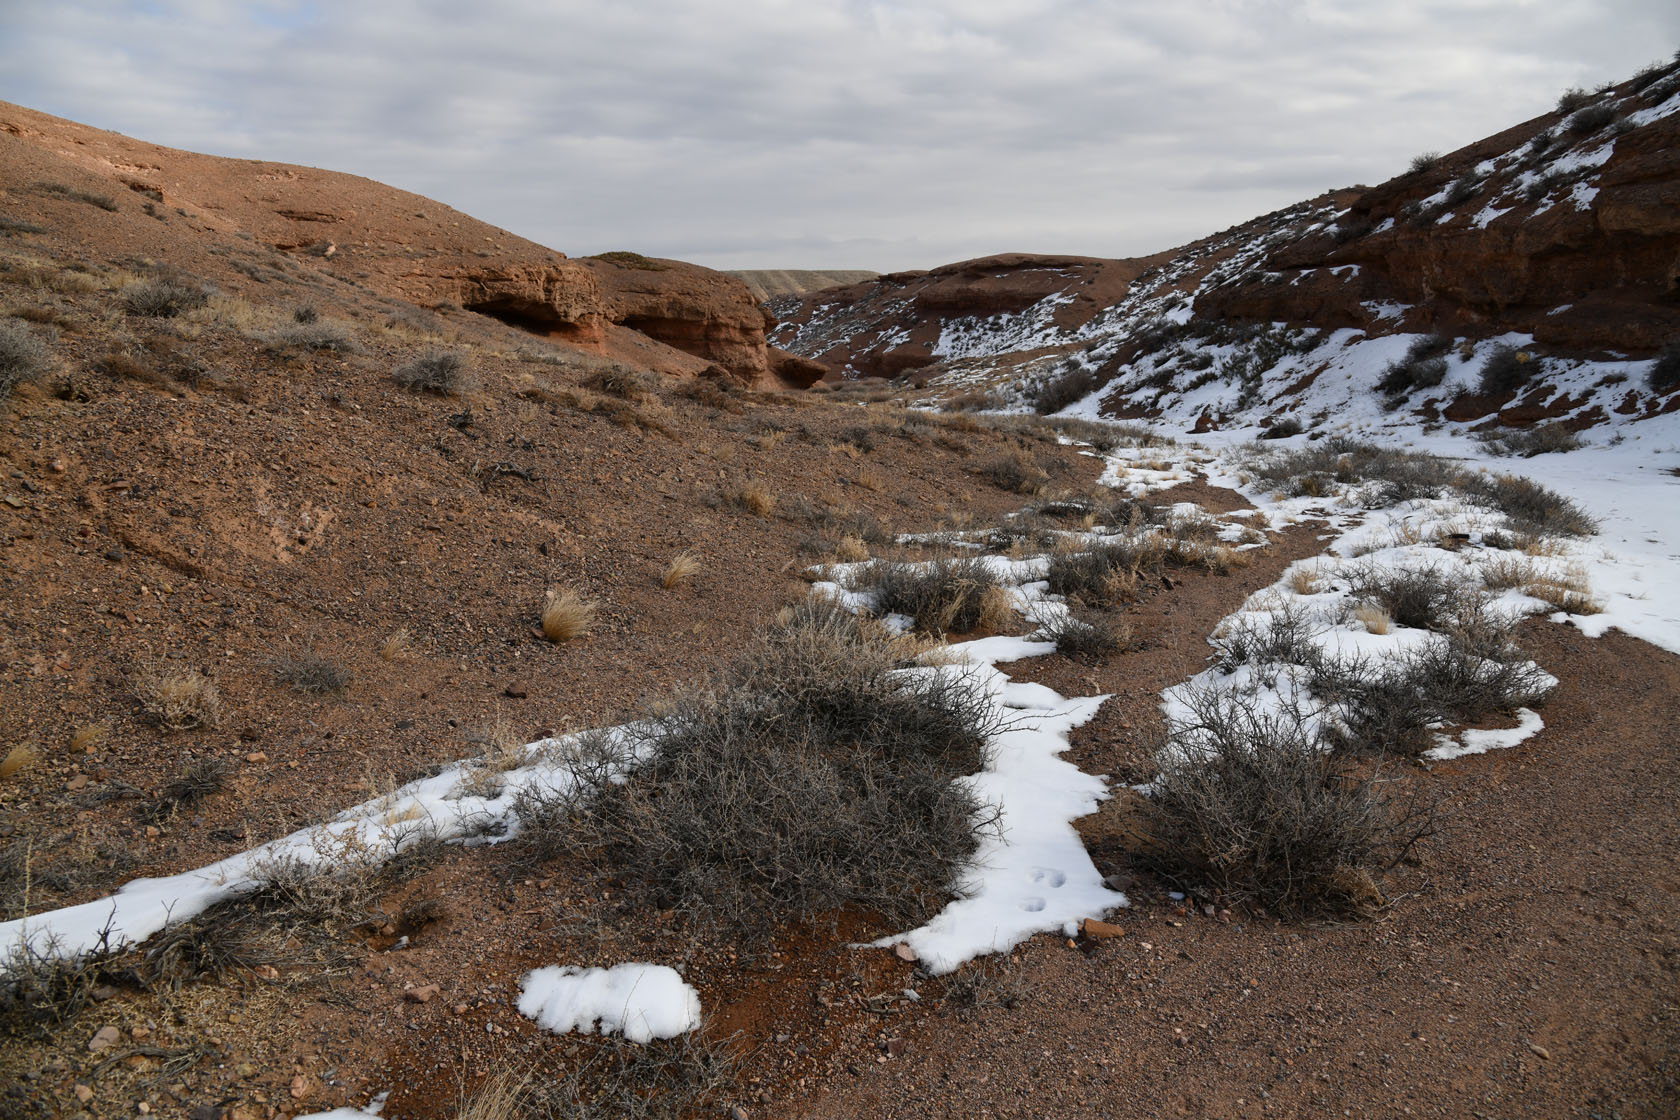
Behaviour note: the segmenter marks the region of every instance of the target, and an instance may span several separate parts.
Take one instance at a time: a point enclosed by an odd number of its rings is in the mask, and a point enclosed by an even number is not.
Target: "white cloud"
[[[749,0],[562,3],[543,1],[234,5],[211,0],[13,0],[0,14],[0,97],[174,147],[335,167],[423,193],[572,254],[626,247],[721,266],[917,268],[1007,248],[1109,255],[1153,252],[1337,185],[1388,178],[1421,149],[1451,149],[1548,109],[1562,86],[1622,78],[1680,37],[1680,13],[1669,0],[1420,2],[1376,6],[1357,0],[1210,0],[1172,5],[1091,0]]]

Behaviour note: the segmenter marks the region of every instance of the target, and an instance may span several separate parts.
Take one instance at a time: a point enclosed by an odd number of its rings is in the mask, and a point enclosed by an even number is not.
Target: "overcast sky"
[[[0,0],[0,98],[177,148],[350,171],[421,193],[574,256],[623,248],[720,267],[919,268],[1004,250],[1130,256],[1171,247],[1333,187],[1388,179],[1424,149],[1450,150],[1550,109],[1562,88],[1620,79],[1680,47],[1680,4],[1672,0],[908,0],[508,0],[273,2],[222,0]]]

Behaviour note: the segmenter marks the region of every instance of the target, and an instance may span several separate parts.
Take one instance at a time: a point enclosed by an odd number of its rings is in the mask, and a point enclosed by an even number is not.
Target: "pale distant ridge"
[[[733,270],[728,273],[743,281],[756,299],[762,301],[781,295],[795,295],[872,280],[881,274],[866,270]]]

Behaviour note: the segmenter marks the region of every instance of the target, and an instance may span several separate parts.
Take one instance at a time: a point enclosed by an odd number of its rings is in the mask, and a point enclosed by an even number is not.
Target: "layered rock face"
[[[1121,363],[1149,346],[1151,331],[1188,318],[1363,330],[1371,335],[1433,330],[1472,340],[1516,331],[1558,351],[1586,355],[1610,350],[1643,358],[1680,337],[1680,67],[1671,66],[1466,147],[1378,186],[1335,191],[1155,257],[1120,261],[1010,254],[770,302],[781,321],[771,340],[847,376],[892,376],[930,366],[929,374],[983,361],[985,371],[1029,373],[1053,352],[1071,353],[1105,341]]]
[[[25,191],[40,180],[71,180],[77,189],[104,194],[139,193],[157,208],[157,228],[136,233],[150,255],[236,290],[256,279],[257,267],[229,268],[253,243],[284,252],[293,264],[390,297],[425,306],[447,302],[500,319],[556,342],[683,376],[719,369],[738,381],[762,388],[781,384],[784,369],[795,383],[810,383],[810,371],[797,359],[770,351],[764,338],[769,321],[740,279],[697,266],[618,252],[599,259],[576,260],[425,198],[360,177],[294,165],[220,158],[165,148],[0,102],[0,142],[6,145],[4,187]]]

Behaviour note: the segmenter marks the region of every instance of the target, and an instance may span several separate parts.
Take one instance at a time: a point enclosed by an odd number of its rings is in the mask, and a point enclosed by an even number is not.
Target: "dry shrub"
[[[1279,610],[1243,614],[1217,632],[1211,643],[1219,656],[1219,668],[1227,674],[1243,663],[1259,666],[1274,664],[1313,666],[1321,660],[1317,632],[1307,611],[1295,604],[1288,604]]]
[[[74,754],[94,754],[104,743],[110,731],[108,723],[101,722],[93,724],[80,726],[71,734],[70,747]]]
[[[307,323],[290,322],[282,325],[263,336],[273,349],[296,349],[312,351],[325,351],[343,354],[356,353],[359,349],[354,328],[350,323],[337,320],[320,319]]]
[[[1522,585],[1522,593],[1546,602],[1558,609],[1572,615],[1587,615],[1601,613],[1603,606],[1593,598],[1583,575],[1574,570],[1560,575],[1554,573],[1540,574]]]
[[[1000,586],[992,567],[981,557],[942,557],[926,563],[876,560],[852,574],[850,584],[853,589],[873,591],[878,611],[911,616],[918,631],[935,634],[971,632],[985,617],[987,592]]]
[[[1465,601],[1459,580],[1432,566],[1398,570],[1374,565],[1348,574],[1352,595],[1378,605],[1399,625],[1422,629],[1437,629],[1457,615]]]
[[[154,665],[144,671],[136,688],[136,694],[144,714],[163,730],[174,731],[217,726],[220,721],[221,705],[219,691],[212,680],[195,669],[176,669],[162,665]]]
[[[419,392],[428,392],[444,395],[454,395],[463,387],[467,365],[463,356],[454,352],[442,350],[432,350],[392,371],[392,378],[401,387]]]
[[[1163,544],[1150,534],[1129,534],[1101,541],[1088,548],[1071,552],[1059,552],[1051,557],[1047,575],[1049,590],[1055,594],[1078,597],[1094,602],[1106,602],[1129,598],[1135,594],[1140,578],[1159,571],[1165,556]]]
[[[0,321],[0,400],[4,400],[19,383],[36,379],[47,367],[47,348],[19,323]]]
[[[540,618],[544,637],[555,643],[573,640],[586,634],[593,624],[598,608],[598,603],[583,598],[571,588],[555,587],[547,593]]]
[[[119,954],[111,944],[112,928],[107,924],[90,952],[71,956],[62,955],[55,940],[42,944],[20,938],[0,951],[0,1037],[46,1039],[95,1000],[96,989],[120,978],[114,966]]]
[[[1597,522],[1574,501],[1530,479],[1511,475],[1476,474],[1466,476],[1460,484],[1462,489],[1503,513],[1515,532],[1537,536],[1585,536],[1597,533]]]
[[[925,668],[901,673],[903,646],[878,625],[829,600],[816,599],[789,609],[704,689],[674,699],[615,739],[595,735],[575,744],[577,783],[566,789],[527,791],[519,802],[523,834],[559,850],[592,854],[640,906],[669,909],[738,929],[765,932],[794,920],[852,904],[897,923],[918,923],[937,909],[955,888],[990,818],[972,789],[951,779],[983,767],[999,716],[977,677]],[[618,771],[631,756],[645,759],[625,778]]]
[[[593,372],[579,381],[583,388],[639,404],[649,403],[658,400],[659,379],[656,374],[625,366],[613,365]]]
[[[661,578],[661,584],[665,589],[670,590],[686,585],[703,569],[699,559],[687,552],[682,552],[673,557],[666,566]]]
[[[842,536],[834,551],[836,560],[842,563],[860,563],[870,560],[870,554],[868,546],[864,540],[857,536],[847,534]]]
[[[1188,694],[1189,717],[1175,722],[1144,812],[1149,843],[1143,859],[1187,886],[1210,888],[1232,899],[1251,898],[1284,913],[1367,913],[1381,899],[1374,880],[1437,830],[1434,807],[1424,802],[1399,803],[1384,796],[1384,782],[1349,772],[1290,714],[1261,713],[1246,696],[1206,689]]]
[[[183,810],[191,807],[222,788],[231,765],[223,759],[207,758],[189,763],[156,797],[141,808],[139,815],[143,821],[154,822],[169,820]]]
[[[1013,596],[1007,588],[1000,585],[986,588],[981,595],[979,618],[977,624],[979,628],[999,632],[1012,628],[1017,620]]]
[[[1101,659],[1128,647],[1132,641],[1132,630],[1126,623],[1103,615],[1092,615],[1080,618],[1068,611],[1057,615],[1052,621],[1041,626],[1041,633],[1056,644],[1058,652],[1071,658],[1088,659]]]
[[[1018,448],[992,459],[981,465],[977,473],[1000,488],[1012,493],[1037,494],[1048,484],[1049,474],[1035,458],[1024,450]]]
[[[773,489],[761,479],[750,478],[733,488],[729,494],[729,500],[735,505],[761,517],[768,517],[774,510],[776,503],[776,496]]]
[[[277,682],[287,686],[296,692],[314,695],[322,695],[342,692],[351,682],[353,675],[348,667],[308,647],[296,650],[291,650],[274,658],[270,664]]]
[[[1487,451],[1496,455],[1530,457],[1541,454],[1564,452],[1578,449],[1584,445],[1575,432],[1562,422],[1549,422],[1528,429],[1494,433],[1485,433],[1478,437]]]
[[[122,294],[124,306],[129,313],[142,317],[171,318],[206,306],[209,301],[209,294],[202,285],[172,278],[160,278],[137,282],[126,287]]]
[[[872,492],[877,492],[885,488],[886,482],[881,473],[869,468],[863,468],[855,473],[853,480],[856,485]]]
[[[1311,595],[1319,593],[1323,586],[1320,574],[1316,570],[1305,567],[1297,566],[1291,572],[1289,579],[1289,585],[1296,594],[1305,595]]]
[[[556,1120],[690,1120],[694,1117],[745,1115],[742,1109],[723,1107],[724,1093],[734,1082],[737,1059],[732,1049],[733,1039],[713,1040],[700,1031],[638,1045],[615,1035],[585,1043],[593,1049],[587,1061],[563,1078],[532,1080],[520,1107],[506,1114],[464,1112],[459,1120],[524,1120],[530,1116]]]

